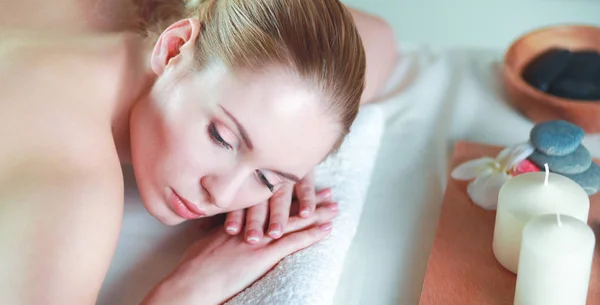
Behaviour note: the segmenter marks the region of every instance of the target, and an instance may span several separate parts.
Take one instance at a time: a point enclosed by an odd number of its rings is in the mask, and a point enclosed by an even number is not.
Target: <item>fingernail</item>
[[[335,212],[338,212],[339,210],[339,205],[337,203],[333,203],[330,207],[331,210]]]
[[[319,193],[319,198],[322,199],[326,200],[331,198],[332,194],[331,189],[328,188],[323,190]]]
[[[309,216],[310,213],[309,208],[303,208],[300,213],[300,216],[305,217]]]
[[[320,225],[320,229],[324,231],[330,231],[332,228],[332,224],[333,223],[330,222]]]
[[[276,238],[280,236],[281,232],[281,226],[277,223],[272,223],[270,226],[270,228],[269,235],[274,238]]]
[[[255,230],[251,230],[247,232],[246,237],[247,241],[250,242],[258,242],[260,239],[260,234]]]
[[[234,233],[238,231],[238,228],[237,223],[233,222],[228,222],[226,225],[226,231]]]

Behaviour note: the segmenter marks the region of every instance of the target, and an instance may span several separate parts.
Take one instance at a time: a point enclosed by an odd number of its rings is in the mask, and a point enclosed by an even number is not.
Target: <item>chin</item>
[[[142,190],[140,190],[140,194],[142,198],[143,205],[149,214],[165,225],[172,226],[179,225],[187,220],[175,214],[167,205],[166,201],[163,199],[157,198],[153,196],[144,196]]]
[[[148,213],[162,223],[168,226],[174,226],[182,223],[186,220],[178,215],[169,207],[163,191],[158,188],[154,187],[150,180],[148,181],[147,177],[143,172],[136,168],[135,163],[134,164],[134,172],[136,176],[136,181],[141,200],[144,207]]]
[[[147,204],[143,203],[150,215],[151,215],[159,221],[165,225],[170,226],[175,226],[185,222],[185,219],[182,219],[178,217],[171,215],[165,215],[165,213],[155,212],[153,210],[151,206],[150,208]]]

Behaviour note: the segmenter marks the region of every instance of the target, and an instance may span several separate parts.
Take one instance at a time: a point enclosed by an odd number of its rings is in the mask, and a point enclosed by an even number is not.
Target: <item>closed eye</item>
[[[208,127],[208,132],[211,139],[214,143],[223,147],[224,147],[229,150],[233,149],[233,146],[224,140],[217,130],[215,123],[211,122]]]
[[[272,192],[274,192],[274,185],[271,183],[269,181],[265,176],[260,170],[256,170],[256,173],[260,181]]]

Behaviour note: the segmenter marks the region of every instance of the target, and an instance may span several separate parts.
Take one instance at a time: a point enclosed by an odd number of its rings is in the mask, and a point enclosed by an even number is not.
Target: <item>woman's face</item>
[[[174,225],[183,221],[245,208],[264,201],[285,184],[292,184],[305,175],[328,154],[339,134],[339,126],[325,113],[323,97],[318,94],[296,75],[280,67],[273,67],[259,71],[231,71],[221,64],[214,64],[200,71],[192,72],[176,66],[166,70],[158,79],[147,99],[141,100],[134,108],[131,120],[131,140],[132,160],[141,196],[145,206],[151,214],[165,224]]]

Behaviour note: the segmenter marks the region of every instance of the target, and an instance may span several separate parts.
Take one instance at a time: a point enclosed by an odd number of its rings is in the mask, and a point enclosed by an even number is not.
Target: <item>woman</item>
[[[3,143],[0,153],[0,240],[4,248],[0,255],[2,304],[93,304],[114,251],[123,207],[121,163],[132,162],[144,205],[153,216],[167,224],[234,211],[229,220],[239,220],[234,233],[241,231],[242,209],[255,205],[246,218],[246,237],[250,244],[220,229],[191,247],[181,264],[147,296],[146,304],[216,304],[224,301],[255,281],[285,256],[321,240],[329,231],[337,206],[326,202],[303,218],[295,217],[285,226],[291,188],[342,141],[356,114],[363,91],[365,72],[365,54],[349,12],[336,0],[303,0],[217,0],[200,3],[189,18],[182,16],[163,30],[153,46],[131,35],[84,36],[56,30],[50,35],[19,31],[3,31],[0,47],[0,127]],[[280,203],[271,206],[270,237],[262,237],[262,225],[268,217],[266,201],[275,194]],[[68,28],[75,16],[56,27]],[[11,19],[22,22],[17,9]]]

